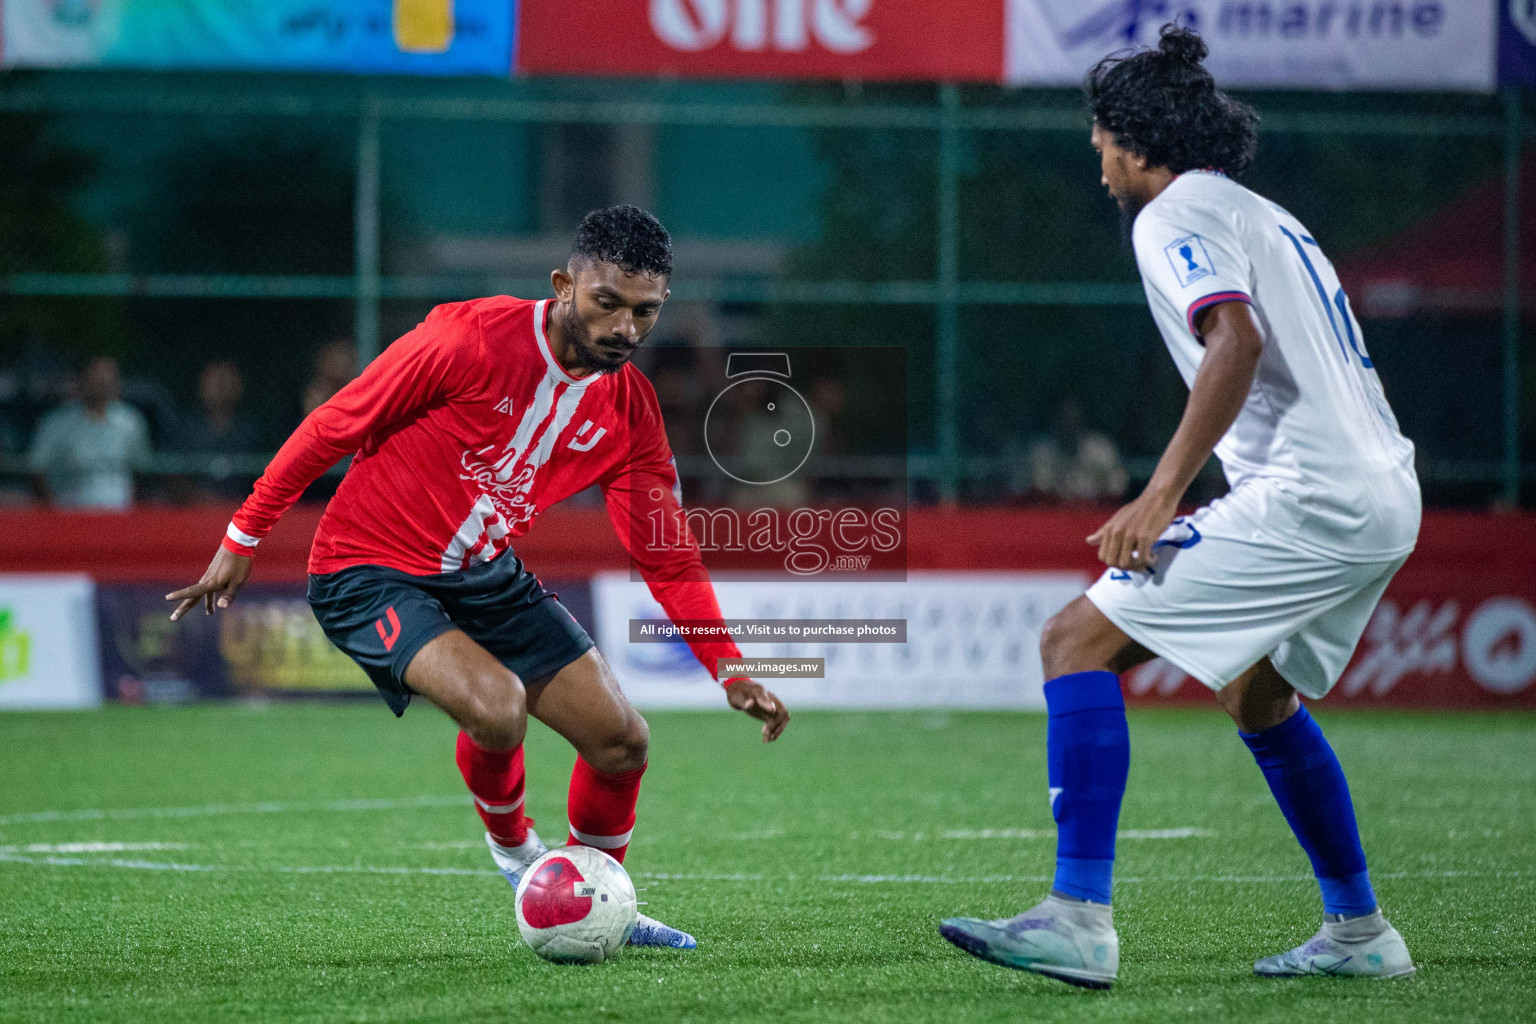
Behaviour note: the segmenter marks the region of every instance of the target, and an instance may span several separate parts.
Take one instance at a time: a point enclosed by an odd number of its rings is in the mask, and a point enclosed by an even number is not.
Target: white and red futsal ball
[[[602,851],[581,845],[550,850],[526,870],[515,896],[517,922],[524,941],[541,957],[555,963],[600,963],[613,957],[625,946],[637,919],[637,900],[633,884],[621,863]]]

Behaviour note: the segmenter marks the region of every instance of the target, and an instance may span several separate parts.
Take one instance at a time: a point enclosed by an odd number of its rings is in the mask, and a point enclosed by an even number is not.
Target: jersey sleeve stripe
[[[251,556],[261,540],[248,534],[231,522],[227,528],[223,546],[235,553],[246,556]]]
[[[1186,321],[1191,333],[1198,338],[1199,334],[1196,328],[1196,318],[1200,312],[1212,306],[1226,302],[1237,301],[1253,306],[1253,300],[1248,294],[1238,291],[1225,291],[1208,295],[1195,300],[1188,308],[1186,316]]]

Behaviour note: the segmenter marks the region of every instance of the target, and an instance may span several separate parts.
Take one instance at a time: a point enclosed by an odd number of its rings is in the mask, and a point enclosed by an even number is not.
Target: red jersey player
[[[365,670],[398,716],[417,693],[447,712],[460,727],[456,759],[486,828],[492,858],[512,885],[545,849],[523,812],[523,742],[529,713],[565,737],[579,752],[568,793],[569,843],[595,846],[622,860],[632,835],[640,781],[647,763],[648,729],[583,629],[510,549],[543,509],[594,484],[601,485],[614,525],[654,595],[673,619],[720,620],[719,607],[695,543],[647,546],[646,515],[678,512],[677,476],[654,391],[629,360],[658,320],[672,268],[670,237],[655,217],[630,205],[595,211],[582,220],[567,266],[551,273],[556,299],[534,302],[502,296],[440,306],[306,419],[283,446],[231,522],[221,548],[198,584],[170,593],[176,620],[202,601],[207,612],[227,606],[247,579],[258,543],[314,479],[348,454],[356,457],[318,527],[310,554],[308,599],[327,636]],[[749,679],[728,679],[724,690],[731,706],[763,721],[763,738],[771,742],[783,732],[790,714],[776,696]],[[694,948],[693,937],[641,915],[630,943]],[[695,654],[713,675],[718,658],[740,656],[728,637],[690,640]]]

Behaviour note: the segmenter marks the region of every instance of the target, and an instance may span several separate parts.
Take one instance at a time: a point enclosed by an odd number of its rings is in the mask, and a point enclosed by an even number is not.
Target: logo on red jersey
[[[509,415],[513,413],[512,401],[510,397],[505,397],[495,405],[495,411]]]
[[[532,403],[525,407],[512,436],[502,444],[493,444],[461,454],[461,479],[472,481],[483,493],[442,555],[443,571],[450,572],[488,560],[506,546],[506,540],[519,526],[533,519],[537,509],[533,496],[534,477],[553,455],[558,439],[570,423],[585,392],[546,376],[539,384]],[[586,448],[573,445],[583,452],[598,440],[594,435]]]
[[[387,651],[391,651],[401,633],[401,623],[394,608],[391,606],[386,609],[386,615],[375,621],[375,627]],[[387,631],[385,623],[387,618],[389,627]]]
[[[583,452],[590,451],[606,433],[606,428],[599,427],[587,437],[583,438],[595,425],[590,419],[585,421],[568,443],[567,447],[572,450]]]

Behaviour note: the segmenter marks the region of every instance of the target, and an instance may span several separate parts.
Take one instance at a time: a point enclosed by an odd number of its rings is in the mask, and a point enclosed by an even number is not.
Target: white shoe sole
[[[1406,978],[1416,974],[1417,966],[1411,964],[1405,968],[1392,973],[1380,974],[1341,972],[1270,972],[1260,971],[1256,965],[1253,973],[1257,977],[1271,979],[1279,979],[1313,977],[1326,977],[1352,979],[1390,980]]]
[[[1085,970],[1036,964],[1014,967],[1016,969],[1034,973],[1080,987],[1097,990],[1109,990],[1116,979],[1113,975],[1106,975]],[[998,960],[990,960],[995,963],[1003,963]]]
[[[1116,975],[1082,968],[1074,968],[1035,962],[1029,963],[1017,961],[993,950],[990,942],[959,927],[945,923],[940,926],[940,935],[959,949],[987,962],[1012,969],[1033,973],[1079,987],[1097,990],[1108,990],[1116,979]]]

